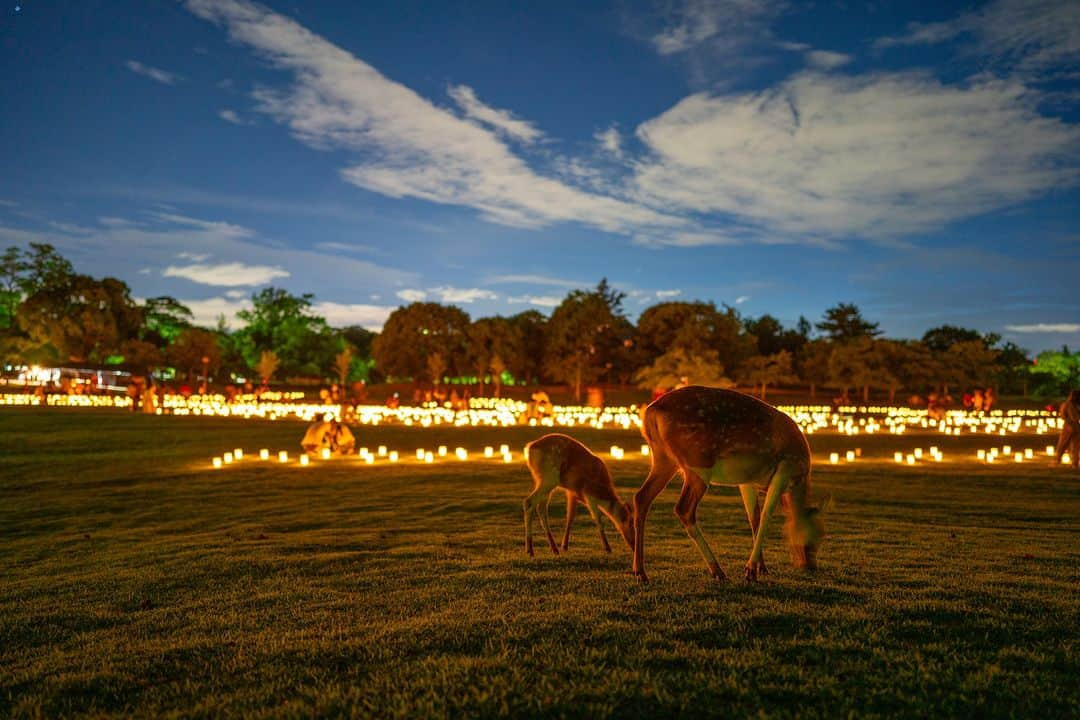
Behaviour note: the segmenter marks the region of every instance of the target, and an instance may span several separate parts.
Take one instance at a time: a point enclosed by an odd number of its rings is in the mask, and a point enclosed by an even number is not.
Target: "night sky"
[[[397,305],[421,299],[457,304],[474,317],[550,309],[571,289],[591,287],[603,276],[626,293],[629,314],[664,300],[714,300],[752,316],[771,313],[789,325],[839,302],[854,302],[891,337],[919,337],[929,327],[949,323],[998,333],[1032,351],[1080,345],[1080,126],[1080,3],[1064,1],[797,3],[768,0],[705,0],[686,2],[375,2],[199,0],[61,1],[9,2],[0,15],[0,246],[51,242],[83,272],[120,277],[138,297],[173,294],[209,323],[242,307],[253,290],[269,284],[316,295],[317,309],[336,325],[359,323],[376,329]]]

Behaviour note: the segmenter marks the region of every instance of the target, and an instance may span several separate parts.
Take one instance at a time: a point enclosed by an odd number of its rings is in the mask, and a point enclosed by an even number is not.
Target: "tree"
[[[351,369],[353,357],[353,353],[350,347],[347,347],[335,356],[334,369],[337,374],[340,386],[344,387],[347,382]]]
[[[792,370],[792,354],[786,350],[782,350],[774,354],[766,356],[759,355],[748,359],[744,365],[743,372],[743,381],[760,387],[760,398],[765,401],[767,385],[794,382],[796,379]]]
[[[1038,355],[1029,370],[1036,383],[1036,393],[1042,396],[1060,396],[1065,394],[1072,388],[1080,387],[1080,352],[1072,353],[1066,347],[1059,351],[1044,351]]]
[[[181,331],[177,338],[166,350],[166,359],[175,369],[187,372],[187,381],[191,384],[195,375],[205,368],[214,371],[220,366],[222,353],[219,344],[219,338],[215,333],[201,328],[190,327]]]
[[[727,306],[719,311],[713,303],[693,302],[668,302],[651,306],[642,313],[637,322],[636,349],[637,364],[643,366],[652,364],[658,357],[677,347],[682,348],[691,354],[709,350],[717,352],[721,364],[729,371],[737,371],[744,360],[755,353],[755,339],[746,332],[737,311]]]
[[[508,318],[520,340],[519,350],[510,357],[502,356],[501,358],[506,364],[506,368],[514,377],[516,382],[531,383],[539,382],[543,373],[547,330],[547,317],[535,310],[528,310]]]
[[[52,245],[32,242],[29,250],[23,252],[23,270],[20,276],[19,285],[20,289],[25,296],[33,295],[43,289],[51,287],[60,287],[69,283],[75,275],[74,269],[71,263],[57,252]]]
[[[615,318],[607,300],[600,291],[587,292],[576,290],[571,292],[553,312],[547,326],[548,334],[545,363],[548,370],[557,380],[572,384],[576,401],[580,402],[582,384],[596,381],[610,359],[612,346],[615,341]]]
[[[279,362],[279,369],[288,376],[296,374],[311,376],[322,375],[341,349],[341,342],[324,320],[311,311],[313,295],[309,294],[296,296],[283,289],[269,287],[252,295],[252,308],[239,311],[236,316],[245,322],[245,326],[232,334],[232,339],[249,368],[256,369],[264,351],[273,351]]]
[[[143,335],[143,339],[162,347],[174,341],[184,329],[191,327],[193,320],[193,314],[189,308],[174,298],[166,295],[147,299],[142,307],[145,324]]]
[[[970,341],[982,341],[985,337],[977,331],[950,325],[943,325],[927,330],[922,337],[922,343],[933,352],[938,353],[945,352],[956,343]]]
[[[506,364],[500,355],[495,355],[490,362],[490,368],[492,372],[493,383],[495,387],[494,390],[494,397],[499,398],[501,395],[501,390],[503,382],[503,374],[508,369]]]
[[[883,369],[882,378],[879,382],[879,386],[883,383],[889,394],[889,403],[893,404],[898,390],[905,387],[914,390],[932,385],[936,378],[936,362],[933,356],[923,343],[915,341],[877,340],[876,351]]]
[[[833,344],[824,339],[814,339],[805,345],[799,357],[799,373],[804,382],[809,383],[811,399],[816,398],[817,387],[830,381],[829,359],[833,350]]]
[[[442,383],[447,368],[447,364],[442,354],[438,352],[434,352],[427,356],[426,361],[428,376],[431,382],[436,386]]]
[[[132,299],[127,284],[113,278],[96,279],[83,275],[72,275],[52,284],[43,285],[21,303],[16,314],[18,325],[31,341],[40,345],[52,345],[61,357],[76,362],[102,362],[109,356],[115,354],[124,340],[137,338],[143,319],[141,310]]]
[[[373,342],[372,353],[378,367],[389,376],[433,379],[427,361],[432,354],[439,353],[444,361],[444,371],[461,372],[466,366],[465,353],[469,316],[459,308],[435,303],[412,303],[391,313],[378,337]]]
[[[690,384],[727,388],[733,385],[732,381],[726,377],[717,352],[713,350],[704,350],[694,354],[681,347],[675,347],[659,357],[650,365],[641,369],[633,377],[639,387],[650,389],[664,388],[668,389],[686,382]]]
[[[477,372],[480,388],[480,395],[484,394],[485,379],[488,372],[493,370],[493,361],[496,357],[503,358],[513,358],[521,352],[521,337],[519,328],[510,320],[501,317],[480,318],[471,324],[467,330],[469,363]],[[505,369],[505,360],[502,367]]]
[[[755,319],[749,318],[743,321],[746,332],[754,337],[756,341],[757,352],[761,355],[773,355],[782,351],[786,351],[793,356],[799,353],[802,348],[808,341],[808,337],[798,330],[785,329],[778,319],[767,314]]]
[[[21,281],[28,266],[19,247],[10,246],[0,256],[0,330],[10,328],[14,325],[16,309],[22,298],[22,292]]]
[[[994,381],[999,387],[1000,394],[1011,393],[1021,393],[1026,397],[1028,393],[1028,380],[1030,376],[1029,369],[1033,363],[1028,356],[1028,351],[1011,342],[1006,342],[999,350],[994,377]]]
[[[872,323],[863,318],[860,310],[853,304],[841,303],[826,310],[822,321],[816,323],[816,327],[833,341],[844,342],[864,337],[875,337],[881,334],[878,323]]]
[[[831,381],[841,388],[843,397],[847,397],[850,387],[864,387],[864,397],[867,388],[873,381],[873,370],[870,366],[872,349],[871,345],[872,339],[865,337],[860,340],[836,344],[833,348],[829,360],[829,372]]]
[[[279,367],[279,359],[274,351],[266,350],[261,353],[255,368],[259,375],[263,385],[267,385]]]
[[[986,345],[985,340],[981,339],[956,342],[945,352],[938,355],[941,362],[942,380],[946,395],[950,384],[962,388],[988,385],[995,371],[998,351]]]
[[[121,344],[120,351],[124,359],[124,365],[134,373],[141,375],[147,375],[151,374],[164,363],[164,353],[157,345],[143,340],[131,339]]]

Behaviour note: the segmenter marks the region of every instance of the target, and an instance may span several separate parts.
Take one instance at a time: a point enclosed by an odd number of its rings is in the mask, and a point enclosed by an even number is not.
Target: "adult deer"
[[[538,515],[552,552],[558,556],[559,552],[549,528],[549,507],[554,490],[562,488],[567,494],[567,518],[562,543],[562,550],[568,549],[570,530],[579,503],[584,504],[597,524],[603,549],[610,553],[611,549],[605,534],[598,510],[608,517],[631,548],[633,544],[630,505],[619,498],[607,467],[604,462],[581,443],[566,435],[553,433],[537,439],[526,446],[526,460],[534,482],[533,489],[523,502],[527,554],[533,556],[532,527],[533,514]]]
[[[781,500],[786,518],[785,531],[796,566],[809,569],[816,567],[816,551],[824,534],[820,510],[809,505],[811,457],[805,437],[793,419],[757,399],[735,391],[691,386],[668,392],[645,409],[642,431],[650,446],[651,470],[634,499],[634,521],[635,529],[633,571],[640,580],[647,581],[644,565],[644,534],[646,518],[651,504],[678,471],[682,473],[684,487],[674,511],[704,558],[711,576],[722,582],[726,578],[696,522],[696,510],[709,485],[738,486],[753,534],[753,548],[745,568],[745,577],[750,582],[766,572],[761,551],[771,517]]]

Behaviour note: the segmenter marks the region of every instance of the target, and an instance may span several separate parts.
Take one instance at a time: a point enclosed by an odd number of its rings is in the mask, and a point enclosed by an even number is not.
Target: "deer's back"
[[[654,452],[665,452],[682,465],[698,468],[712,467],[722,460],[733,457],[758,456],[775,460],[794,459],[809,467],[809,448],[799,427],[790,417],[760,400],[736,391],[695,386],[670,391],[646,408],[643,431]]]
[[[613,482],[604,462],[581,443],[567,435],[553,433],[544,436],[528,444],[528,462],[530,466],[542,472],[548,469],[558,470],[559,485],[579,495],[588,494],[599,499],[610,500],[616,497]]]

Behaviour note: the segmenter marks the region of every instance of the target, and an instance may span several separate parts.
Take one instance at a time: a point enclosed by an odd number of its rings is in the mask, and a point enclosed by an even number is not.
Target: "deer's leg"
[[[760,524],[761,510],[760,494],[756,486],[749,484],[742,484],[738,486],[747,516],[752,532],[752,540],[756,540]],[[768,574],[764,563],[763,553],[758,566],[759,573],[763,575]]]
[[[554,492],[553,488],[549,493],[543,506],[542,511],[537,502],[536,510],[551,550],[554,555],[559,555],[559,551],[549,527],[549,515],[551,499]]]
[[[571,527],[577,512],[577,507],[578,503],[576,498],[573,493],[566,492],[567,499],[566,522],[561,547],[563,551],[568,550],[569,540]]]
[[[586,506],[592,518],[596,522],[598,529],[603,550],[610,555],[611,549],[604,531],[602,519],[600,515],[597,511],[595,500],[589,496],[585,496]]]
[[[770,481],[761,513],[758,529],[755,535],[753,548],[745,569],[746,580],[751,582],[756,580],[761,572],[762,547],[770,520],[783,494],[787,490],[795,470],[789,462],[785,461],[780,464]]]
[[[524,522],[526,541],[526,551],[529,556],[534,556],[534,552],[532,534],[532,523],[533,517],[541,490],[538,485],[523,501]]]
[[[644,569],[644,539],[645,523],[649,509],[654,500],[670,482],[676,471],[676,466],[671,459],[654,451],[652,455],[652,464],[650,472],[645,481],[634,497],[634,527],[635,537],[633,567],[633,572],[642,582],[647,582],[647,576]]]
[[[699,550],[707,566],[710,575],[719,581],[726,581],[726,576],[720,567],[696,521],[696,509],[707,490],[707,486],[700,477],[683,467],[684,482],[681,494],[675,509],[675,513],[683,524],[687,533]]]

